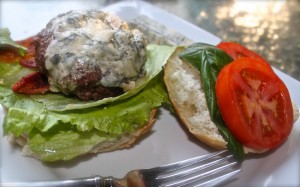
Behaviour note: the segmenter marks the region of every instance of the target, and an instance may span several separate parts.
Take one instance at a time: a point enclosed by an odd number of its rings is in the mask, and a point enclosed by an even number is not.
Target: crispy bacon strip
[[[19,64],[25,67],[30,68],[37,68],[37,65],[35,59],[35,47],[33,43],[34,39],[34,37],[33,36],[24,40],[16,41],[16,43],[25,47],[28,49],[27,53],[22,57],[20,59]]]
[[[35,48],[33,43],[34,39],[34,37],[33,36],[26,39],[18,41],[16,41],[16,43],[25,47],[28,49],[25,55],[23,56],[22,56],[14,49],[9,48],[0,50],[0,62],[7,63],[14,63],[19,62],[19,64],[27,68],[37,68],[37,65],[35,59]],[[32,73],[27,75],[23,77],[17,82],[12,86],[12,90],[17,93],[28,94],[43,94],[51,90],[46,76],[39,72],[34,72]]]
[[[0,62],[7,63],[12,63],[19,62],[19,64],[25,67],[30,68],[37,68],[37,65],[35,61],[35,47],[33,43],[33,38],[35,37],[30,37],[24,40],[16,41],[16,43],[23,46],[27,48],[28,50],[24,56],[21,56],[18,52],[17,50],[10,48],[1,49],[0,52]]]
[[[7,63],[14,63],[18,61],[19,61],[20,57],[21,58],[17,52],[13,49],[8,48],[6,49],[1,49],[0,52],[0,62]]]
[[[34,72],[32,73],[27,75],[23,77],[16,83],[12,86],[12,90],[15,92],[25,94],[43,94],[51,90],[46,76],[39,72]]]

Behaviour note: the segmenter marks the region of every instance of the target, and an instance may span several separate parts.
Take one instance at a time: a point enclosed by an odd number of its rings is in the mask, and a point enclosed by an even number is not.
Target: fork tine
[[[227,174],[228,173],[223,173],[221,172],[237,164],[237,162],[232,162],[234,163],[229,163],[225,165],[219,166],[217,164],[216,168],[215,168],[205,171],[200,170],[193,175],[189,177],[186,177],[180,178],[176,181],[165,185],[167,187],[169,187],[176,186],[176,187],[188,185],[192,183],[197,183],[192,185],[194,186],[194,185],[198,186],[202,186],[207,183],[208,184],[209,182],[213,182],[216,176],[219,180],[224,179],[226,179],[226,177],[222,178],[222,176]],[[210,177],[208,181],[205,181],[209,176],[214,177],[214,178],[210,179]],[[230,174],[231,172],[233,176],[236,173],[232,173],[230,169]],[[169,181],[166,178],[165,182]]]
[[[240,167],[239,169],[236,169],[231,172],[225,174],[215,178],[209,180],[205,182],[199,183],[198,184],[193,187],[211,186],[210,187],[214,186],[218,184],[218,185],[227,180],[228,180],[234,176],[241,171]]]
[[[165,174],[161,174],[156,178],[159,179],[166,179],[170,180],[172,178],[185,176],[196,172],[215,165],[225,161],[232,157],[233,157],[233,155],[229,155],[225,157],[219,159],[213,160],[210,162],[205,163],[201,163],[201,165],[196,164],[201,162],[195,163],[192,165],[188,165],[179,169],[183,170],[178,172],[168,172]],[[202,161],[200,162],[206,161],[208,160],[200,160]],[[184,171],[183,169],[184,167]]]
[[[144,173],[148,174],[148,170],[149,170],[149,174],[154,173],[155,173],[156,176],[164,173],[169,172],[193,165],[193,164],[201,162],[225,153],[228,153],[227,149],[223,151],[221,151],[200,156],[188,159],[170,164],[165,165],[149,169],[144,169],[143,172]]]
[[[165,186],[170,187],[175,186],[196,185],[202,185],[215,183],[233,176],[240,171],[241,171],[240,167],[235,167],[240,164],[234,160],[233,155],[229,153],[230,152],[226,150],[201,156],[170,164],[159,167],[143,170],[139,170],[143,177],[144,182],[150,186]]]

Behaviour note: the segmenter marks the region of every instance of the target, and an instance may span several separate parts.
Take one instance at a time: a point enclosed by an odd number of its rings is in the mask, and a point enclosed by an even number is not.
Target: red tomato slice
[[[248,57],[241,57],[224,67],[219,74],[216,83],[216,95],[221,114],[228,128],[239,141],[247,147],[259,150],[262,149],[268,149],[276,147],[283,143],[287,138],[292,130],[293,122],[293,112],[292,105],[288,90],[282,80],[260,60],[255,59]]]
[[[230,56],[235,60],[236,59],[243,57],[251,57],[264,62],[266,66],[267,66],[271,69],[272,69],[269,63],[262,57],[256,53],[239,44],[240,43],[232,42],[227,42],[221,41],[217,46],[218,48],[223,50]]]
[[[16,83],[12,86],[12,90],[15,92],[25,94],[43,94],[49,91],[50,91],[50,87],[46,77],[41,73],[39,72],[34,72],[32,73],[27,75],[23,77]]]

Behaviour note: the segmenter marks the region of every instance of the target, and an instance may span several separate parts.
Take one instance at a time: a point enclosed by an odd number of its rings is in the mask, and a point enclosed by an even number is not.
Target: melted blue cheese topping
[[[99,11],[70,11],[51,20],[46,29],[53,34],[53,39],[46,50],[45,57],[45,66],[48,73],[48,80],[50,84],[50,89],[55,92],[61,91],[66,94],[74,92],[77,87],[77,81],[83,72],[94,71],[101,72],[101,79],[95,84],[107,87],[122,87],[126,92],[134,87],[135,81],[144,74],[143,69],[146,58],[146,41],[142,33],[137,30],[129,30],[127,24],[115,16]]]

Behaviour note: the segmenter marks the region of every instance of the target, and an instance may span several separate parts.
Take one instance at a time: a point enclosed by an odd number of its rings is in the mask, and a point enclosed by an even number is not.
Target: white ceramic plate
[[[6,137],[1,137],[1,182],[32,180],[62,179],[95,175],[122,177],[130,170],[140,168],[148,168],[177,161],[204,154],[213,151],[188,134],[180,125],[178,121],[167,111],[161,108],[161,113],[151,133],[132,148],[103,154],[86,156],[82,158],[70,161],[51,164],[46,164],[31,158],[23,157],[18,149],[10,144]],[[236,179],[230,182],[227,186],[299,186],[300,156],[299,139],[300,131],[300,124],[299,120],[295,124],[293,132],[287,142],[283,145],[270,153],[256,156],[249,157],[242,163],[242,171]],[[8,27],[12,33],[13,39],[22,39],[34,34],[44,27],[48,21],[59,13],[74,9],[80,9],[95,8],[94,5],[86,6],[81,6],[80,4],[62,5],[52,8],[41,10],[31,6],[38,6],[39,1],[35,1],[31,5],[23,6],[19,6],[13,3],[5,5],[2,10],[1,21],[1,27]],[[104,8],[104,9],[115,13],[128,20],[138,15],[146,15],[151,18],[166,26],[176,30],[195,42],[204,42],[213,44],[217,44],[221,39],[197,27],[144,2],[136,1],[126,1]],[[293,101],[300,107],[300,82],[279,71],[275,70],[288,87]],[[14,13],[6,11],[8,6],[12,6],[16,11]],[[0,123],[3,119],[3,111],[1,107],[0,112]],[[43,7],[43,2],[41,2],[39,7]],[[29,10],[25,8],[31,7]],[[2,135],[2,127],[0,131]]]

